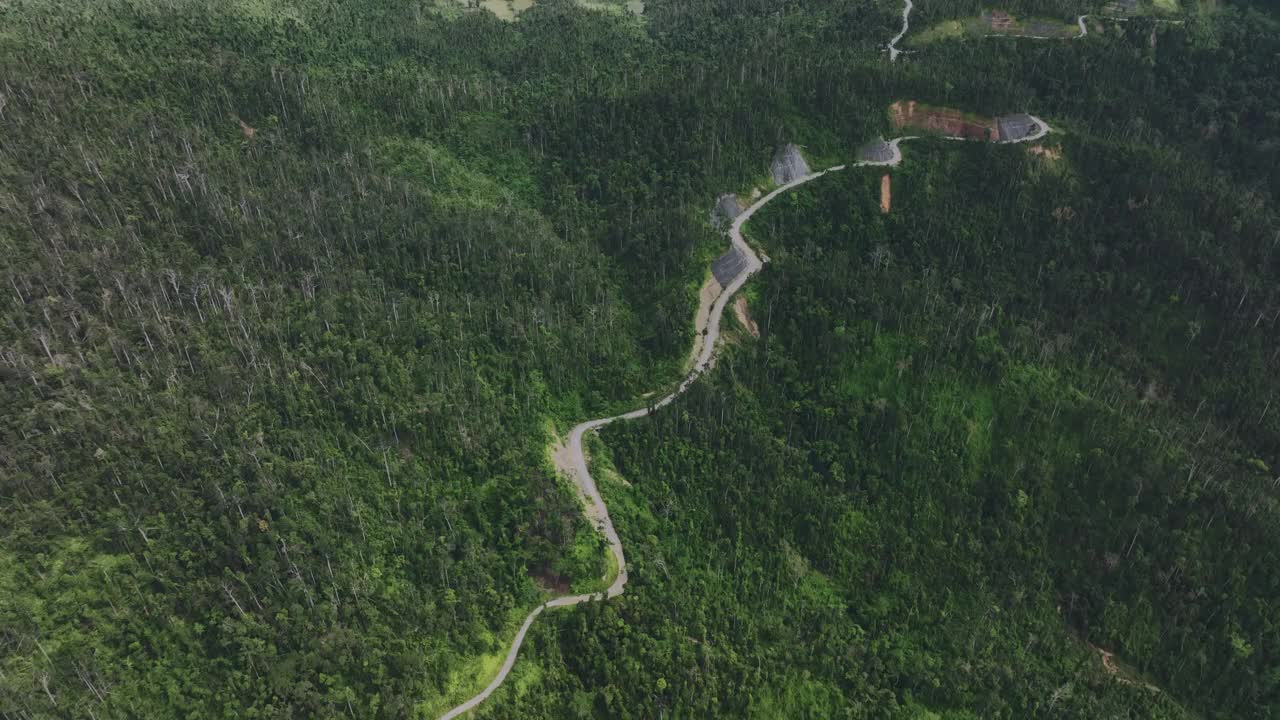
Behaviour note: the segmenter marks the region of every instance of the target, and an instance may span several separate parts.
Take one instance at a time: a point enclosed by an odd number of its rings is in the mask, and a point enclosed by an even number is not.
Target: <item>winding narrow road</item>
[[[889,57],[891,62],[896,61],[897,56],[903,52],[896,47],[897,43],[902,40],[909,30],[909,17],[910,13],[913,8],[913,4],[911,0],[905,0],[902,17],[903,23],[901,31],[891,39],[888,45]]]
[[[741,227],[761,208],[780,195],[832,172],[842,171],[850,166],[840,165],[800,177],[775,189],[755,202],[735,218],[729,230],[730,241],[746,259],[745,265],[723,289],[712,306],[704,327],[696,327],[695,347],[696,361],[692,369],[674,391],[652,404],[623,414],[586,421],[572,428],[566,443],[554,447],[553,459],[557,469],[571,478],[583,499],[585,513],[605,537],[617,564],[618,575],[604,592],[557,597],[535,608],[525,619],[514,638],[503,663],[495,677],[480,693],[441,716],[440,720],[451,720],[476,707],[491,695],[508,677],[529,629],[536,618],[547,608],[569,607],[593,600],[611,598],[622,594],[629,579],[623,547],[606,505],[589,470],[583,447],[583,436],[616,421],[641,418],[672,402],[713,365],[724,310],[732,297],[763,266],[763,262],[742,237]],[[901,30],[887,44],[890,62],[905,52],[896,46],[909,33],[909,17],[914,6],[912,0],[904,0]],[[887,161],[860,161],[851,166],[896,166],[903,160],[899,144],[916,136],[905,136],[891,140],[892,156]],[[1038,117],[1028,116],[1038,124],[1037,130],[1025,137],[998,142],[1004,144],[1038,141],[1053,129]],[[1080,33],[1071,39],[1083,38],[1088,34],[1087,15],[1076,18]],[[970,138],[941,136],[945,139],[960,141]],[[1031,39],[1062,39],[1048,37],[1022,36]]]
[[[586,515],[604,535],[617,563],[618,573],[612,584],[602,593],[561,596],[535,608],[526,618],[516,635],[506,657],[495,678],[480,693],[443,715],[440,720],[451,720],[474,708],[490,696],[503,682],[511,671],[528,630],[538,615],[546,608],[574,606],[594,599],[611,598],[623,593],[628,579],[623,547],[606,505],[588,468],[583,448],[583,435],[616,421],[640,418],[672,402],[712,366],[722,318],[727,303],[752,275],[763,267],[763,262],[742,237],[741,227],[756,211],[781,194],[831,172],[842,170],[842,165],[801,177],[776,189],[759,199],[734,219],[729,232],[730,239],[747,260],[746,264],[721,292],[712,307],[705,330],[695,340],[699,348],[694,368],[671,393],[649,406],[618,415],[590,420],[579,424],[571,430],[567,443],[556,448],[553,457],[556,467],[570,477],[584,500]],[[882,164],[896,164],[902,157],[898,152],[894,160]]]
[[[589,470],[583,447],[583,436],[616,421],[641,418],[669,404],[682,394],[705,372],[713,366],[722,317],[729,301],[750,278],[763,267],[763,262],[742,236],[742,227],[757,211],[782,194],[831,173],[844,170],[851,166],[839,165],[806,175],[780,186],[757,200],[734,219],[729,231],[730,240],[748,262],[724,288],[713,304],[705,328],[699,328],[695,339],[697,359],[693,369],[671,393],[650,405],[623,414],[590,420],[572,427],[567,442],[554,448],[553,458],[556,468],[571,478],[583,499],[586,515],[604,535],[617,564],[618,575],[604,592],[557,597],[535,608],[523,621],[496,676],[480,693],[441,716],[440,720],[451,720],[471,710],[488,698],[506,679],[514,665],[529,628],[541,612],[548,608],[569,607],[596,599],[612,598],[624,592],[628,577],[623,547],[606,505]],[[904,136],[888,141],[893,151],[891,158],[884,161],[861,161],[850,165],[854,168],[868,166],[893,167],[902,162],[901,143],[917,136]],[[1002,142],[1017,143],[1038,140],[1052,131],[1049,125],[1038,118],[1030,116],[1039,126],[1038,130],[1024,138]],[[952,140],[966,140],[959,137],[945,137]]]

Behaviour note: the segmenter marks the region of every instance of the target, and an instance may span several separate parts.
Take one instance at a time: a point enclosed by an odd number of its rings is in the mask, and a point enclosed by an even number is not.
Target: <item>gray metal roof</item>
[[[798,146],[790,143],[779,148],[774,155],[771,165],[771,172],[774,182],[780,185],[791,182],[809,174],[811,171]]]
[[[860,160],[872,162],[887,162],[892,160],[894,156],[893,149],[890,143],[881,138],[876,140],[863,146],[859,151]]]
[[[1004,141],[1019,140],[1032,134],[1039,129],[1039,124],[1027,114],[1021,113],[997,117],[997,124],[999,132],[999,140]]]
[[[711,213],[711,224],[718,229],[723,227],[726,220],[731,222],[734,219],[742,212],[742,207],[736,195],[732,194],[727,194],[719,197],[716,204]]]
[[[713,262],[711,268],[714,277],[721,286],[727,286],[747,265],[746,257],[735,247],[731,247],[728,251]]]

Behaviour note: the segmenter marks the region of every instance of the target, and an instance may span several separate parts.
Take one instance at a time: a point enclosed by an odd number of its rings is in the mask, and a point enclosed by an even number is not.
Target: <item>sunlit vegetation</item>
[[[892,212],[879,209],[879,173],[836,175],[769,206],[747,229],[773,260],[747,292],[760,339],[737,331],[713,374],[653,419],[611,427],[590,449],[631,564],[627,596],[542,617],[509,683],[481,711],[491,717],[1142,717],[1269,718],[1277,708],[1275,474],[1280,458],[1276,341],[1276,188],[1280,188],[1280,29],[1247,2],[1165,24],[1138,17],[1085,42],[936,42],[890,66],[883,47],[902,22],[898,3],[875,1],[654,0],[641,15],[541,0],[508,21],[454,4],[389,0],[31,0],[0,4],[0,654],[0,714],[9,717],[431,717],[488,682],[522,616],[556,592],[599,589],[617,569],[546,454],[553,436],[583,419],[626,408],[677,380],[690,348],[697,289],[725,240],[707,221],[717,196],[763,187],[776,146],[797,143],[815,168],[845,162],[870,138],[897,135],[884,109],[899,98],[987,112],[1030,111],[1053,122],[1052,159],[1021,147],[920,141],[893,175]],[[983,3],[918,3],[917,28],[980,14]],[[1025,0],[1009,12],[1070,22],[1078,2]],[[1161,693],[1110,677],[1091,642]]]
[[[1101,187],[1082,185],[1079,171],[1042,172],[1039,159],[1017,148],[941,142],[915,146],[897,175],[894,212],[885,217],[876,204],[877,173],[832,175],[757,215],[750,234],[771,256],[759,303],[772,309],[758,344],[733,345],[709,384],[648,422],[610,427],[603,438],[632,487],[607,493],[627,544],[633,579],[626,598],[562,623],[552,652],[549,631],[538,633],[529,656],[551,683],[567,682],[574,693],[496,704],[494,714],[568,710],[587,697],[594,714],[648,716],[676,707],[731,716],[767,715],[780,705],[816,715],[853,707],[855,716],[1024,716],[1263,717],[1276,696],[1264,678],[1272,662],[1255,651],[1274,631],[1267,610],[1280,548],[1270,458],[1276,446],[1267,407],[1275,382],[1243,369],[1264,356],[1272,316],[1230,311],[1239,295],[1208,288],[1228,279],[1172,271],[1251,248],[1268,235],[1273,214],[1255,215],[1220,245],[1207,245],[1184,203],[1239,203],[1206,190],[1194,173],[1156,190],[1145,178],[1170,176],[1173,161],[1076,136],[1062,144],[1076,166],[1109,170]],[[1219,389],[1237,384],[1265,388],[1244,414]],[[1223,359],[1205,337],[1228,337],[1242,352]],[[1115,651],[1125,675],[1110,674],[1094,646]],[[1164,259],[1153,263],[1136,247],[1160,241]],[[763,680],[746,688],[734,680],[755,673]]]
[[[988,11],[977,17],[947,20],[933,25],[908,37],[908,44],[914,46],[926,46],[939,40],[969,37],[973,38],[996,37],[1028,37],[1040,39],[1068,39],[1080,35],[1077,23],[1041,18],[1020,18],[1003,11]]]
[[[514,21],[519,15],[533,6],[537,0],[439,0],[450,4],[441,9],[448,15],[452,5],[468,11],[487,11],[503,21]],[[594,10],[638,16],[643,15],[645,4],[644,0],[577,0],[582,7]]]

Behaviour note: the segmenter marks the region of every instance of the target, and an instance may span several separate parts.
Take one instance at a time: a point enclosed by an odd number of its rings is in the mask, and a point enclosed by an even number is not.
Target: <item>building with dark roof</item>
[[[771,174],[775,184],[782,185],[794,181],[811,173],[811,171],[801,152],[799,147],[790,143],[779,148],[775,154],[771,164]]]
[[[882,163],[892,161],[894,157],[894,151],[892,145],[882,138],[876,140],[863,146],[859,149],[859,157],[861,161]]]
[[[1033,134],[1040,129],[1039,124],[1026,113],[1012,114],[996,118],[999,140],[1006,142],[1020,140]]]
[[[711,222],[714,228],[720,229],[724,227],[728,222],[732,222],[742,211],[742,207],[736,195],[732,194],[727,194],[719,197],[716,204],[711,213]]]
[[[727,252],[715,260],[711,266],[712,273],[718,283],[722,286],[726,286],[747,266],[747,258],[735,247],[731,247]]]

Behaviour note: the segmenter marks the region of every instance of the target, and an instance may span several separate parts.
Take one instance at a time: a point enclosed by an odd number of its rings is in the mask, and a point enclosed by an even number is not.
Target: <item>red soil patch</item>
[[[747,329],[750,334],[755,338],[759,338],[760,334],[756,323],[750,316],[748,308],[748,303],[745,296],[740,295],[735,298],[734,307],[735,315],[740,325]]]
[[[1101,660],[1105,670],[1109,673],[1114,675],[1118,673],[1118,667],[1114,664],[1113,654],[1099,649]]]
[[[937,132],[954,137],[995,141],[999,139],[999,132],[993,120],[966,115],[957,110],[930,106],[911,101],[897,101],[890,106],[891,119],[896,128],[913,128]]]
[[[997,10],[992,12],[990,18],[990,25],[993,30],[999,31],[1012,29],[1014,25],[1014,19],[1006,12]]]
[[[1150,684],[1136,681],[1126,676],[1124,672],[1117,665],[1114,660],[1113,653],[1098,647],[1090,645],[1099,654],[1104,670],[1116,680],[1125,684],[1144,688],[1152,692],[1158,693],[1162,692],[1160,688]]]
[[[1041,145],[1033,145],[1028,147],[1028,151],[1034,154],[1042,157],[1048,160],[1057,160],[1061,158],[1061,153],[1058,149],[1045,147]]]
[[[891,206],[891,181],[890,174],[886,173],[881,177],[880,198],[880,205],[882,213],[886,214],[890,212]]]

